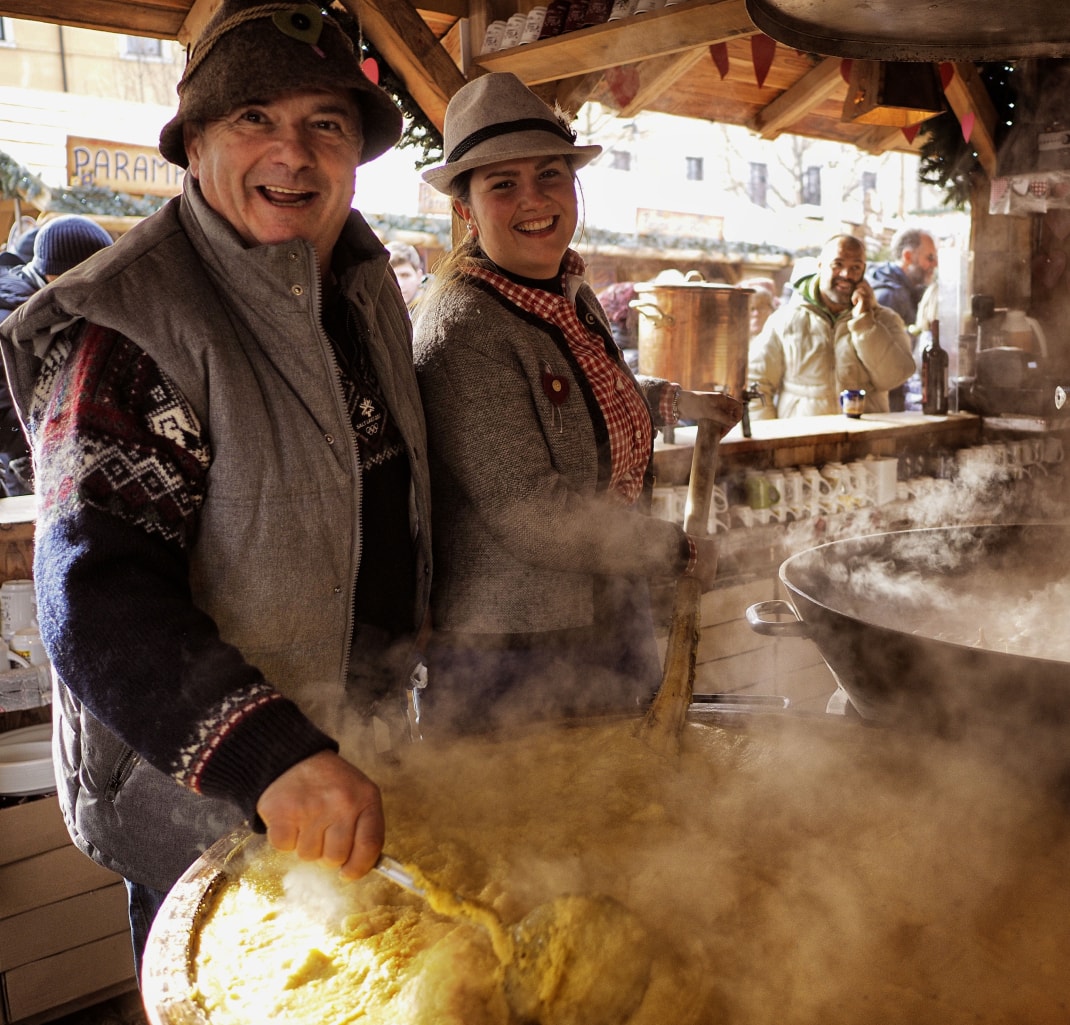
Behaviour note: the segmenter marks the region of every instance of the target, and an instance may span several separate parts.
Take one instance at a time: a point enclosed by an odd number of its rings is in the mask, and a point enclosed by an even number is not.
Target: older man
[[[891,244],[892,259],[869,267],[865,276],[872,286],[878,302],[898,313],[908,327],[916,323],[919,303],[927,287],[933,280],[938,264],[937,249],[932,236],[918,228],[906,228],[897,233]]]
[[[888,390],[907,381],[914,369],[910,338],[899,315],[878,304],[865,277],[866,261],[863,243],[851,235],[839,235],[829,240],[820,251],[817,272],[795,281],[792,299],[771,314],[759,335],[750,341],[748,379],[761,392],[761,399],[752,401],[751,418],[790,417],[838,413],[840,389],[866,389],[865,412],[888,411]]]
[[[226,0],[197,42],[179,86],[180,107],[159,138],[164,157],[187,169],[183,194],[111,247],[33,297],[4,327],[4,357],[34,448],[39,495],[35,571],[42,637],[59,680],[57,749],[60,798],[73,839],[87,854],[127,878],[136,957],[164,893],[205,847],[245,820],[265,828],[271,844],[360,877],[375,865],[384,837],[383,813],[377,785],[339,751],[345,721],[395,721],[390,709],[404,706],[416,632],[426,609],[429,563],[425,430],[412,363],[410,325],[384,248],[352,205],[356,167],[389,149],[401,135],[401,115],[389,97],[365,78],[350,37],[334,19],[305,3],[260,4]],[[366,766],[375,752],[364,747],[352,755]]]

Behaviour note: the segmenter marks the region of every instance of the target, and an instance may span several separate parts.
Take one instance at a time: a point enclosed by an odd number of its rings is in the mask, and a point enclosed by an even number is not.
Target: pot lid
[[[1061,3],[1050,0],[944,0],[869,0],[863,4],[855,0],[746,0],[747,14],[760,30],[779,42],[809,52],[855,59],[907,61],[986,61],[1070,54],[1070,15]]]

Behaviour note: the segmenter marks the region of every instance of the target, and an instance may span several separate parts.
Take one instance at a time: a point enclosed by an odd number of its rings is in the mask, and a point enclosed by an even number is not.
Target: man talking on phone
[[[878,304],[871,286],[865,279],[866,257],[863,242],[851,235],[836,235],[823,245],[816,272],[795,281],[793,297],[770,316],[761,332],[750,342],[748,377],[750,385],[757,388],[761,397],[751,401],[751,419],[838,414],[841,389],[865,390],[864,412],[888,412],[888,391],[906,381],[914,371],[911,340],[902,319],[894,311]]]

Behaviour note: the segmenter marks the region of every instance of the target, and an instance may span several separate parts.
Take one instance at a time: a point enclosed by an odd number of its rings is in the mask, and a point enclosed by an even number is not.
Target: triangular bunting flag
[[[709,49],[713,62],[719,73],[722,80],[726,77],[729,69],[729,62],[727,44],[726,42],[720,42],[709,45]]]
[[[777,43],[770,37],[759,33],[751,37],[751,55],[757,83],[760,89],[764,84],[765,79],[773,61]]]
[[[970,111],[965,114],[961,119],[961,127],[964,140],[969,143],[976,120],[974,112]]]

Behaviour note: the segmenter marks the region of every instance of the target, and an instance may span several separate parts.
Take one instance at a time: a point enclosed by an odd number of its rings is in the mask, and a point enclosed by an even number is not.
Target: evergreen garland
[[[440,163],[443,158],[443,141],[440,131],[427,117],[413,98],[402,80],[393,70],[374,46],[361,32],[356,18],[345,8],[331,6],[329,13],[350,37],[359,51],[362,60],[375,59],[379,69],[379,84],[397,103],[404,117],[404,129],[397,148],[412,148],[422,151],[422,155],[413,160],[417,169]]]
[[[964,208],[970,196],[972,182],[978,174],[984,174],[974,148],[963,137],[961,126],[954,112],[946,111],[923,123],[921,130],[924,140],[920,148],[919,180],[942,188],[947,192],[946,205]],[[978,63],[977,70],[996,111],[995,142],[997,149],[1013,124],[1017,94],[1013,82],[1014,65],[1006,62]]]

